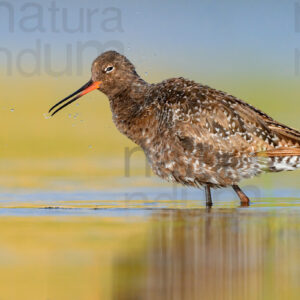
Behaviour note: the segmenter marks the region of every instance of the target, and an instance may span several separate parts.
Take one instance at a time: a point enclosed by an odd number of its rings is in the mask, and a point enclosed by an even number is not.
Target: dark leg
[[[250,200],[249,199],[239,187],[238,185],[234,185],[232,186],[234,190],[239,197],[241,202],[241,206],[249,206],[250,202]]]
[[[211,196],[211,192],[210,187],[209,185],[205,185],[205,189],[206,203],[206,207],[211,207],[213,205]]]

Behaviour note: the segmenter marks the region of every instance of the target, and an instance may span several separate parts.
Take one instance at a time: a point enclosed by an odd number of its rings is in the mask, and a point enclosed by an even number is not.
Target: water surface
[[[215,205],[210,209],[204,208],[203,193],[196,190],[188,190],[172,187],[141,187],[134,188],[107,190],[73,190],[3,189],[0,198],[0,283],[1,299],[185,299],[278,299],[298,299],[300,291],[300,198],[298,189],[260,191],[260,197],[252,197],[252,205],[248,208],[239,207],[239,203],[231,191],[215,192]],[[248,189],[249,193],[255,195],[255,190]],[[278,197],[266,197],[271,194]]]

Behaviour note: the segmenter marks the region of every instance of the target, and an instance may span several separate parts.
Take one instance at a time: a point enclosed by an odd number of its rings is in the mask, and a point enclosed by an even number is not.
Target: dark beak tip
[[[50,108],[50,109],[48,113],[52,115],[51,116],[52,117],[59,111],[63,108],[75,101],[79,98],[80,98],[80,95],[76,95],[81,92],[85,89],[89,87],[93,82],[91,78],[85,85],[84,85],[79,89],[67,97],[60,101]],[[69,99],[73,97],[74,96],[75,96],[74,98],[70,100],[66,103],[64,105],[63,103],[67,101]],[[58,107],[61,103],[62,105],[63,106]],[[54,109],[54,108],[59,107],[55,110]],[[52,112],[52,111],[54,110],[54,112]]]

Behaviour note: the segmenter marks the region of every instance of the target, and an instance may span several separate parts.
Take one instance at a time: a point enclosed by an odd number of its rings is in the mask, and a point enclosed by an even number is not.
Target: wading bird
[[[300,132],[277,122],[266,114],[241,100],[225,93],[184,78],[171,78],[156,84],[150,84],[144,81],[136,72],[134,65],[124,56],[114,51],[107,51],[96,58],[92,64],[91,79],[81,88],[52,107],[49,112],[53,115],[82,96],[96,89],[102,92],[108,97],[115,125],[120,131],[143,149],[155,174],[168,181],[180,183],[187,186],[200,187],[205,186],[206,202],[207,206],[212,206],[211,188],[220,188],[231,186],[240,198],[242,205],[249,205],[249,200],[237,184],[243,179],[252,177],[264,172],[277,172],[286,170],[290,171],[300,167]]]

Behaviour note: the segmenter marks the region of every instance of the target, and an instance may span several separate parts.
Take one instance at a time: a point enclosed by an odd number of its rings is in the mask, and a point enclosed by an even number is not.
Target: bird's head
[[[90,80],[84,85],[79,89],[53,106],[49,111],[52,116],[65,107],[78,99],[82,96],[92,91],[97,89],[105,93],[108,97],[112,97],[116,95],[129,88],[132,83],[138,76],[132,63],[124,56],[115,51],[108,51],[103,53],[95,59],[92,65],[91,71],[92,75]]]

